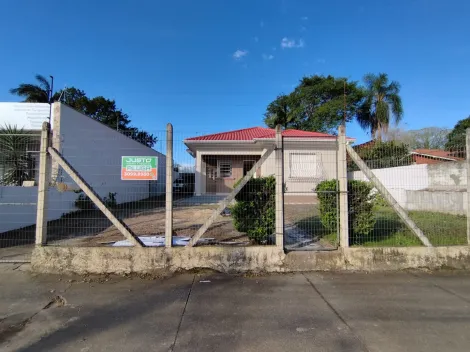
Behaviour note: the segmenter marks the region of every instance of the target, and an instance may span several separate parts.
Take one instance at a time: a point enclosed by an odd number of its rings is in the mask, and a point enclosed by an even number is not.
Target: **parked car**
[[[176,192],[189,192],[190,190],[190,185],[187,183],[182,179],[176,179],[173,183],[173,191]]]

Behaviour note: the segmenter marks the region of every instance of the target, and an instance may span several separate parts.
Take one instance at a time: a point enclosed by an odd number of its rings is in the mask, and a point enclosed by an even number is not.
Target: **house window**
[[[220,178],[223,178],[232,177],[232,162],[230,161],[223,161],[219,160],[218,163],[218,174]]]
[[[317,155],[314,153],[290,153],[289,168],[289,178],[313,178],[317,176]]]

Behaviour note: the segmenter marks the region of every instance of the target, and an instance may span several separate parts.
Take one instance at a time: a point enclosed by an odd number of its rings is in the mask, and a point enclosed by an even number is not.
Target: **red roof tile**
[[[185,141],[251,141],[255,139],[271,138],[275,138],[275,130],[270,128],[258,127],[249,128],[208,135],[189,138]],[[335,139],[336,136],[318,132],[313,132],[289,129],[282,132],[283,137],[288,138],[328,138]]]
[[[417,149],[412,151],[414,152],[412,153],[430,156],[440,158],[445,158],[457,160],[462,160],[462,158],[456,157],[454,156],[452,152],[438,149]]]

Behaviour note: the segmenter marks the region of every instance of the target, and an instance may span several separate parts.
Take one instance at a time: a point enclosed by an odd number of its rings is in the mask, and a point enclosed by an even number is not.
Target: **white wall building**
[[[116,193],[116,203],[123,203],[136,201],[163,194],[165,190],[166,171],[166,156],[88,117],[61,103],[53,103],[52,133],[53,145],[79,173],[82,177],[101,197],[105,197],[112,193]],[[37,187],[0,186],[0,233],[34,224],[36,219]],[[56,164],[52,163],[51,181],[48,193],[48,207],[47,216],[48,220],[55,220],[68,213],[78,210],[75,206],[75,202],[78,196],[74,191],[79,189],[65,172]],[[121,156],[154,156],[158,158],[158,181],[121,181]],[[19,109],[32,104],[25,103],[9,103],[10,107],[4,104],[0,105],[0,111],[3,115],[8,111],[16,111],[17,119],[26,129],[39,131],[43,121],[48,120],[49,112],[49,104],[33,104],[31,108]],[[33,119],[34,123],[28,123],[32,118],[31,110],[37,108],[42,112],[42,118]],[[13,124],[14,120],[0,115],[0,124],[7,122]]]

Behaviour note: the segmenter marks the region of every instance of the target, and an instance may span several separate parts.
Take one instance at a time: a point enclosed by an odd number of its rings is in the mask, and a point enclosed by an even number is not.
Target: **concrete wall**
[[[405,205],[407,210],[416,210],[438,212],[453,214],[458,215],[463,215],[467,214],[467,192],[463,191],[427,190],[411,191],[406,189],[405,193],[406,203]]]
[[[0,234],[4,232],[32,225],[36,223],[36,207],[38,187],[26,187],[0,186]],[[67,192],[61,193],[54,188],[50,188],[48,194],[48,209],[47,216],[48,220],[59,219],[62,215],[75,210],[74,202],[77,197],[75,193]],[[57,206],[59,203],[61,206]]]
[[[419,268],[436,269],[441,268],[470,269],[470,246],[445,247],[371,248],[348,248],[325,252],[292,252],[288,254],[274,246],[234,248],[214,247],[145,248],[77,247],[46,247],[36,246],[32,256],[32,270],[36,272],[62,274],[66,273],[89,274],[101,274],[112,273],[116,274],[164,272],[172,273],[183,270],[206,268],[228,273],[241,272],[284,272],[307,271],[359,271],[377,271],[415,269]]]
[[[116,198],[118,203],[130,202],[147,198],[152,195],[164,194],[166,175],[165,171],[166,159],[164,155],[133,140],[110,128],[82,114],[63,104],[55,103],[59,105],[60,113],[55,115],[54,130],[54,137],[60,140],[60,151],[67,160],[93,188],[102,198],[110,193],[117,193]],[[121,181],[121,160],[121,156],[158,156],[158,181]],[[56,181],[68,184],[72,188],[77,188],[68,175],[59,171]]]
[[[443,162],[438,164],[424,165],[425,164],[379,169],[373,169],[374,173],[399,203],[403,207],[408,210],[415,210],[432,211],[456,214],[465,214],[467,209],[466,202],[466,180],[467,174],[465,162]],[[362,171],[355,171],[348,174],[349,179],[368,181]]]

